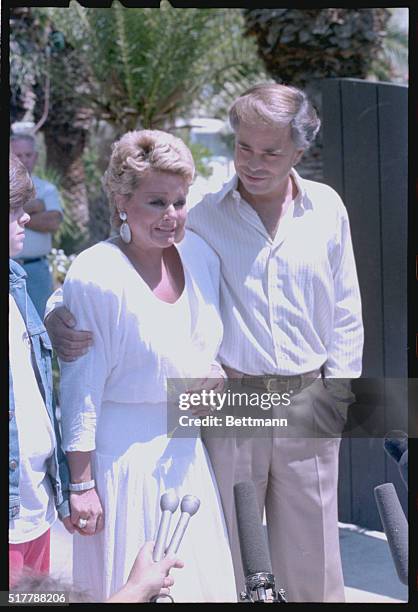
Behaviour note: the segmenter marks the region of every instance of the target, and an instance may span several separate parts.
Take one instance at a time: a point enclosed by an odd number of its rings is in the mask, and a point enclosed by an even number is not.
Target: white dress
[[[104,511],[104,530],[93,537],[74,535],[73,572],[74,583],[88,590],[96,601],[102,601],[120,588],[125,582],[139,549],[146,540],[155,539],[160,519],[159,497],[168,489],[175,489],[180,498],[185,494],[197,495],[201,502],[198,512],[192,517],[178,553],[186,567],[171,571],[176,583],[170,591],[176,602],[236,601],[234,575],[227,534],[215,479],[204,447],[198,437],[167,437],[166,406],[166,378],[204,377],[215,359],[222,335],[222,325],[218,313],[219,262],[212,250],[196,235],[189,233],[178,247],[185,274],[185,290],[174,305],[157,299],[125,255],[111,240],[97,244],[80,254],[71,267],[63,288],[64,303],[75,315],[79,328],[93,331],[94,345],[87,354],[74,362],[61,363],[61,399],[63,446],[66,451],[92,451],[94,476]],[[171,525],[172,532],[180,514],[179,508]]]

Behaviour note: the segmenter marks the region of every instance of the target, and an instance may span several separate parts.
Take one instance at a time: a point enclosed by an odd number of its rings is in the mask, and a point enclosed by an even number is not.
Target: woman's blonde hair
[[[235,100],[229,110],[229,120],[234,132],[238,129],[240,122],[251,124],[259,123],[272,127],[282,127],[290,124],[292,139],[297,148],[306,150],[313,142],[320,128],[320,120],[306,93],[296,87],[274,83],[261,83],[250,88]]]
[[[141,179],[152,170],[169,172],[184,177],[189,186],[193,180],[195,169],[193,158],[191,152],[182,140],[168,133],[158,130],[139,130],[128,132],[113,144],[111,157],[102,181],[103,187],[108,197],[110,209],[112,227],[118,228],[121,223],[116,202],[117,195],[130,197],[139,186]]]
[[[27,170],[23,164],[15,154],[10,153],[9,162],[9,206],[11,209],[15,209],[25,205],[27,202],[35,197],[35,189],[31,178]]]

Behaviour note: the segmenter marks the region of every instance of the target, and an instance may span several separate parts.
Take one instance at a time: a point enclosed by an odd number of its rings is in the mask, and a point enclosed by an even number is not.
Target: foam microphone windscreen
[[[260,511],[257,500],[255,487],[252,481],[241,482],[234,485],[234,493],[236,509],[238,529],[244,575],[246,576],[260,572],[272,573],[272,567],[263,526],[261,520]]]
[[[391,483],[386,483],[375,487],[374,492],[378,509],[398,576],[400,580],[403,584],[408,584],[408,524],[397,495],[394,485]]]

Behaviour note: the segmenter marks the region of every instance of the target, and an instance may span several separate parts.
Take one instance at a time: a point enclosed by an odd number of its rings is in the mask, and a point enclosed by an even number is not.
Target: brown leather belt
[[[285,376],[281,375],[265,375],[255,376],[243,374],[240,380],[241,384],[247,386],[264,390],[270,393],[288,393],[291,391],[296,394],[308,386],[321,375],[321,370],[317,369],[309,372],[298,375]]]

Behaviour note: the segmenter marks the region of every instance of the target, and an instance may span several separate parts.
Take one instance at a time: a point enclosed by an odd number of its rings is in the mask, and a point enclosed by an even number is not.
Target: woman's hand
[[[102,506],[95,488],[80,492],[70,492],[71,522],[77,532],[83,535],[93,535],[101,531],[104,526],[104,519]],[[86,524],[82,529],[80,526],[80,518],[82,523],[87,520]]]
[[[65,518],[61,518],[59,515],[58,519],[59,518],[63,524],[65,528],[70,534],[74,534],[75,530],[71,520],[71,516],[66,516]]]

